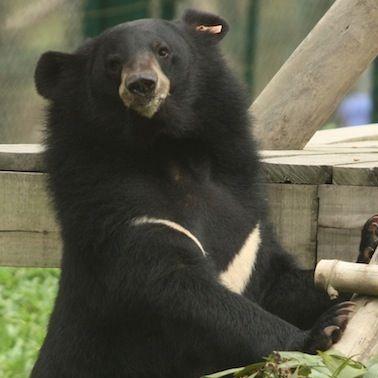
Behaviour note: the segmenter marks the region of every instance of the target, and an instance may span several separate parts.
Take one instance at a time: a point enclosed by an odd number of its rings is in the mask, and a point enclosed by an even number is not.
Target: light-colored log
[[[334,345],[333,349],[345,355],[361,362],[365,363],[372,357],[378,355],[378,298],[374,296],[356,296],[352,298],[357,307],[356,312],[350,320],[344,333],[339,342]],[[378,265],[378,249],[377,249],[369,265]]]
[[[339,296],[339,292],[354,293],[365,295],[371,295],[378,296],[378,265],[370,265],[346,262],[338,260],[321,260],[317,265],[314,278],[316,286],[327,291],[331,299],[335,299]]]
[[[251,110],[256,122],[254,131],[262,149],[302,149],[314,134],[332,114],[343,97],[369,64],[378,55],[378,2],[374,0],[337,0],[315,27],[294,52],[251,106]]]

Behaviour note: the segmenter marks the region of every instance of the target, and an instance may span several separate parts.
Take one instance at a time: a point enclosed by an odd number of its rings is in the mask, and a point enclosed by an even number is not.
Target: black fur
[[[341,330],[345,323],[338,307],[316,321],[331,304],[326,295],[313,287],[312,272],[300,271],[288,254],[278,245],[266,220],[265,194],[259,182],[259,161],[249,127],[247,95],[224,63],[216,44],[220,37],[195,29],[196,25],[223,24],[223,34],[228,28],[227,23],[217,16],[191,11],[180,21],[142,20],[120,25],[87,42],[73,54],[49,52],[42,56],[37,66],[35,78],[39,93],[50,100],[47,125],[46,156],[50,186],[62,232],[64,250],[59,291],[46,338],[31,377],[150,377],[198,377],[202,374],[259,360],[274,350],[296,350],[313,351],[326,348],[336,338],[323,330],[332,325]],[[118,95],[119,73],[105,70],[107,58],[115,55],[125,63],[143,50],[152,52],[156,41],[166,44],[172,53],[168,58],[157,57],[162,69],[171,82],[171,93],[153,119],[144,118],[124,106]],[[231,292],[218,282],[217,275],[224,270],[258,221],[262,228],[262,242],[251,281],[242,296]],[[203,244],[209,256],[205,258],[192,240],[162,225],[132,226],[132,219],[145,215],[175,221],[190,230]]]

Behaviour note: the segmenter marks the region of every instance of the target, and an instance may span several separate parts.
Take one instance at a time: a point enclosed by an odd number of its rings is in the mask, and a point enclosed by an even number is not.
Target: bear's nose
[[[157,79],[156,74],[152,73],[147,73],[130,75],[126,80],[126,86],[130,93],[140,96],[146,97],[154,93],[156,87]]]

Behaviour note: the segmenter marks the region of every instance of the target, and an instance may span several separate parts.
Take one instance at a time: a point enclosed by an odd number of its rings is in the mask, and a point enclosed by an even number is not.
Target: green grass
[[[48,320],[55,298],[60,270],[56,269],[28,268],[0,268],[0,378],[21,378],[28,377],[44,337]]]

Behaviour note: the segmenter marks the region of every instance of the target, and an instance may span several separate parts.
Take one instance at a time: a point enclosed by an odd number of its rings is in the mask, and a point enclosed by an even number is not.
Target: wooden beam
[[[360,162],[353,164],[348,164],[336,166],[333,169],[333,183],[339,185],[347,185],[370,186],[378,186],[378,165],[376,161],[371,161],[369,162]]]
[[[39,144],[0,144],[0,171],[8,171],[41,172],[44,170],[43,155],[43,146]]]
[[[343,97],[369,64],[378,55],[378,2],[374,0],[337,0],[315,27],[294,52],[252,105],[251,111],[256,121],[254,132],[262,149],[302,149],[313,135],[325,122],[332,114]]]

